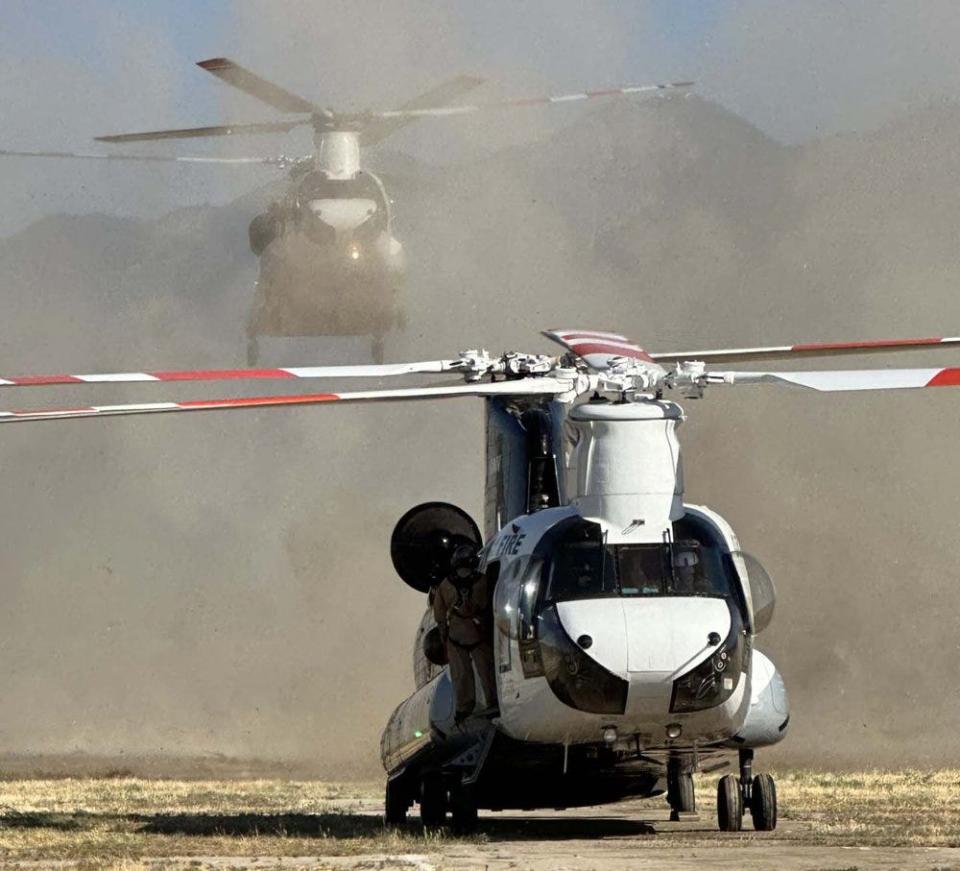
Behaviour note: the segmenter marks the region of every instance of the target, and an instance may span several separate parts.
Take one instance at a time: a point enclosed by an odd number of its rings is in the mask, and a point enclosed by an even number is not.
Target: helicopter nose
[[[673,681],[707,657],[717,648],[713,638],[725,638],[730,630],[730,617],[726,602],[721,599],[671,596],[577,600],[559,603],[558,612],[563,627],[584,653],[607,670],[630,683],[630,696],[637,700],[669,699]]]
[[[721,599],[694,597],[659,597],[655,598],[623,600],[624,614],[628,644],[628,671],[633,674],[650,674],[671,676],[678,671],[686,671],[705,658],[714,647],[713,638],[720,639],[727,636],[730,628],[730,616],[726,603]]]

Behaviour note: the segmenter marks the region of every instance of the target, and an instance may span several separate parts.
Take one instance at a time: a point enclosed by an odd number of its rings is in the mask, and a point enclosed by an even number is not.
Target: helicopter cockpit
[[[657,542],[608,543],[601,525],[566,509],[551,509],[561,516],[541,533],[527,558],[520,558],[499,578],[494,604],[499,660],[509,661],[510,638],[517,644],[516,681],[544,677],[556,697],[569,707],[592,713],[617,714],[627,710],[629,686],[643,698],[664,689],[663,708],[677,712],[703,709],[724,703],[734,692],[745,663],[741,634],[750,621],[744,576],[720,529],[689,512]],[[533,524],[546,519],[543,512],[530,518]]]
[[[581,598],[594,598],[611,595],[630,597],[671,596],[715,596],[725,598],[731,595],[729,579],[719,550],[691,539],[678,542],[658,544],[606,545],[588,541],[562,541],[551,559],[547,596],[551,601],[566,601]]]
[[[306,174],[300,181],[295,193],[294,208],[300,229],[316,242],[322,244],[332,244],[345,235],[355,242],[358,238],[371,240],[388,229],[388,204],[385,192],[378,179],[370,173],[361,171],[351,179],[332,179],[319,169]]]
[[[689,529],[680,540],[640,544],[607,544],[597,525],[582,520],[564,524],[549,546],[549,556],[546,562],[544,600],[555,602],[612,596],[629,597],[698,596],[737,599],[731,580],[736,571],[728,556],[710,539],[701,542]]]

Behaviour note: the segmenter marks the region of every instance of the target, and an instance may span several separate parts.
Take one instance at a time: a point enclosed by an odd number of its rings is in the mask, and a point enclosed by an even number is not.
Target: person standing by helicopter
[[[479,560],[476,546],[472,544],[461,544],[454,549],[450,559],[451,571],[436,589],[433,599],[433,612],[446,649],[454,691],[456,707],[455,720],[461,722],[472,714],[476,705],[475,666],[483,691],[486,708],[479,713],[489,716],[497,711],[496,680],[494,666],[489,592],[486,577],[477,570]]]

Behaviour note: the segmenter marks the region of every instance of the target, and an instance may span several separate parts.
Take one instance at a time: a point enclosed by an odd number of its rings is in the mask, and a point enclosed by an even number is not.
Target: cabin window
[[[687,596],[730,597],[730,587],[725,562],[720,551],[693,540],[661,544],[603,545],[600,541],[561,541],[551,560],[549,597],[552,602],[612,596],[632,597]]]
[[[580,540],[568,540],[560,543],[551,561],[549,598],[554,601],[559,601],[617,595],[617,588],[614,563],[609,558],[609,548],[605,548],[600,541]]]

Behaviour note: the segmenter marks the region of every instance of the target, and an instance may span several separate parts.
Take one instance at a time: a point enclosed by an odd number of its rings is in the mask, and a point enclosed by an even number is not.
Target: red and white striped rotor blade
[[[730,362],[751,362],[755,360],[784,360],[799,357],[824,357],[848,354],[864,354],[939,348],[960,345],[960,337],[939,337],[935,338],[915,338],[884,340],[871,340],[856,342],[797,344],[791,345],[750,348],[725,349],[656,353],[651,353],[650,357],[658,363],[665,363],[689,361],[701,361],[709,363]]]
[[[90,383],[183,382],[196,381],[278,380],[323,378],[388,377],[422,373],[440,373],[454,371],[460,362],[451,359],[410,363],[276,368],[194,370],[84,374],[31,375],[0,378],[0,387],[22,387]]]
[[[571,103],[602,97],[626,97],[640,94],[664,92],[692,87],[695,83],[691,81],[622,86],[557,95],[515,99],[475,104],[377,111],[370,113],[372,117],[388,119],[393,118],[444,117],[471,114],[485,111],[544,105]]]
[[[778,384],[801,387],[821,392],[916,389],[934,387],[960,387],[960,368],[913,368],[905,369],[847,370],[764,372],[707,371],[707,384]]]
[[[655,362],[647,352],[622,335],[606,332],[570,329],[560,330],[544,330],[543,335],[563,346],[569,351],[584,360],[588,366],[596,371],[604,371],[618,358],[626,358],[651,363]]]
[[[260,408],[284,406],[305,406],[338,402],[385,401],[442,399],[470,396],[497,396],[556,395],[566,393],[574,387],[573,380],[547,377],[534,377],[500,382],[467,384],[443,387],[401,388],[367,391],[272,396],[112,405],[49,409],[0,410],[0,423],[166,413]]]

